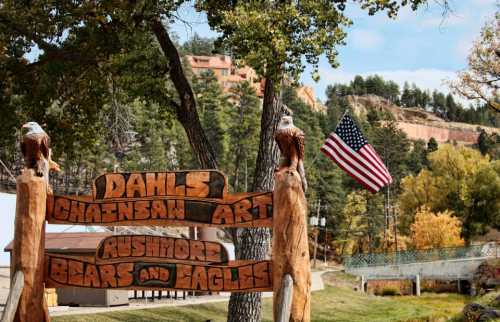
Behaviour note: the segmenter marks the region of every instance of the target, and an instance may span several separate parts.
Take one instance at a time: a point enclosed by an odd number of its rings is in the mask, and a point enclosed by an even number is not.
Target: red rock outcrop
[[[399,129],[406,133],[409,138],[413,140],[421,139],[427,142],[432,136],[438,143],[455,142],[468,145],[477,143],[480,129],[484,129],[488,134],[495,133],[500,134],[500,129],[491,127],[455,122],[448,122],[432,113],[423,110],[419,108],[401,108],[384,98],[373,95],[366,95],[362,96],[348,96],[347,100],[356,115],[360,117],[365,117],[370,109],[374,109],[380,112],[387,112],[392,114],[397,123]]]

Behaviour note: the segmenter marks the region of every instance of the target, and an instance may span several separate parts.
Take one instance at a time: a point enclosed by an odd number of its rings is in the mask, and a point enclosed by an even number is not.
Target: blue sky
[[[391,79],[402,85],[405,80],[416,83],[420,88],[437,89],[447,92],[448,88],[442,82],[446,79],[453,79],[457,71],[467,67],[467,55],[472,42],[478,35],[485,22],[493,17],[500,4],[500,0],[451,0],[452,12],[446,17],[442,17],[442,8],[430,0],[430,4],[416,13],[405,9],[400,14],[397,19],[391,20],[384,14],[371,16],[351,4],[354,9],[348,9],[347,14],[353,21],[353,25],[347,30],[347,45],[339,48],[339,57],[340,67],[336,69],[331,68],[323,56],[320,61],[321,80],[317,83],[313,81],[310,74],[311,70],[309,65],[301,79],[302,83],[313,86],[317,95],[321,100],[325,99],[325,90],[327,85],[338,82],[348,82],[357,74],[365,75],[378,74],[387,79]],[[192,36],[195,32],[204,37],[213,37],[217,35],[208,27],[204,14],[196,13],[190,8],[186,7],[180,9],[179,15],[189,22],[190,26],[177,21],[171,28],[178,36],[181,42]]]

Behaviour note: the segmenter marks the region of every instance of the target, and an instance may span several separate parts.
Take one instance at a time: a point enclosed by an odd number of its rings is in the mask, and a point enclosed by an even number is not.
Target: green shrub
[[[384,296],[391,296],[400,295],[400,290],[394,287],[384,287],[382,290],[381,295]]]

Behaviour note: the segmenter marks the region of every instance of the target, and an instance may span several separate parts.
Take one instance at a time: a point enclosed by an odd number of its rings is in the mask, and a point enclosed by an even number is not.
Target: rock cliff
[[[496,133],[500,135],[500,129],[491,127],[455,122],[448,122],[432,113],[423,110],[419,108],[401,108],[384,98],[373,95],[366,95],[362,96],[348,96],[347,101],[356,115],[360,117],[365,117],[370,109],[374,109],[380,112],[387,112],[393,115],[399,128],[406,133],[409,138],[413,140],[421,139],[427,142],[432,136],[438,143],[455,142],[469,145],[477,143],[479,134],[479,129],[484,129],[488,134]]]

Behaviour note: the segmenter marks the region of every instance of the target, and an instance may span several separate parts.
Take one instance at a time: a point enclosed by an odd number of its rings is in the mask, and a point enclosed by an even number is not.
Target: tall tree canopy
[[[458,74],[458,79],[450,84],[452,89],[466,98],[485,102],[488,106],[497,112],[500,112],[500,100],[499,96],[500,82],[500,13],[496,13],[495,17],[485,24],[478,39],[474,42],[468,58],[468,68]]]

